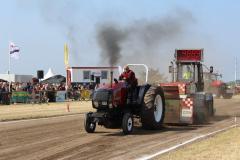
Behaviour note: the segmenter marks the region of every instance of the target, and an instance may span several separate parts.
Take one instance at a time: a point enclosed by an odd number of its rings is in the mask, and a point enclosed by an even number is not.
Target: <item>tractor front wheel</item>
[[[133,116],[128,112],[126,113],[124,113],[122,121],[122,128],[123,132],[125,135],[130,134],[133,130],[133,128],[134,124],[133,126],[134,121],[133,120]]]
[[[223,98],[226,99],[231,99],[233,95],[234,94],[229,93],[225,93],[224,95],[223,93]]]
[[[93,133],[94,132],[96,127],[96,123],[91,121],[91,119],[90,114],[92,113],[88,113],[85,115],[84,124],[84,125],[86,132],[91,133]]]

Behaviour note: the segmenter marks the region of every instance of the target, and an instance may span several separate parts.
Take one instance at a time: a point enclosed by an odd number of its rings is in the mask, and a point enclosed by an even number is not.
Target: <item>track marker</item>
[[[163,154],[174,150],[188,144],[200,139],[202,139],[210,136],[213,135],[217,134],[217,133],[225,131],[231,128],[237,127],[237,126],[236,122],[235,125],[230,126],[216,131],[208,133],[209,134],[204,134],[193,138],[184,142],[180,142],[180,143],[174,146],[170,147],[166,149],[161,150],[158,152],[154,154],[145,156],[137,159],[138,160],[147,160],[151,159],[155,157]],[[236,121],[236,116],[235,119]]]
[[[70,112],[70,104],[71,103],[67,102],[67,112]]]

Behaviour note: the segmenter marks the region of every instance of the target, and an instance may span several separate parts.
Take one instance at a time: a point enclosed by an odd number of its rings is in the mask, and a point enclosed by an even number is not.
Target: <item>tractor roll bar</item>
[[[148,71],[148,66],[144,64],[127,64],[127,66],[143,66],[146,70],[146,84],[148,81],[148,73],[149,69]]]

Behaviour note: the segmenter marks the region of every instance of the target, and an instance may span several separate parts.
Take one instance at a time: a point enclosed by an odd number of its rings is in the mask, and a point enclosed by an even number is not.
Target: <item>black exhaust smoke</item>
[[[108,22],[98,26],[97,31],[97,38],[101,51],[100,58],[101,56],[101,63],[107,62],[111,66],[120,64],[133,63],[144,63],[150,66],[159,66],[159,60],[166,56],[166,51],[164,54],[163,50],[165,50],[167,45],[172,44],[177,40],[183,36],[184,30],[194,19],[191,13],[185,10],[180,9],[172,12],[164,17],[152,19],[142,19],[134,21],[128,25],[122,26],[116,23]],[[176,45],[170,48],[172,49],[176,48]],[[167,63],[166,66],[167,66],[169,62],[162,62],[160,63]]]
[[[109,65],[113,66],[117,64],[121,58],[121,42],[126,38],[126,34],[121,30],[115,26],[111,24],[104,24],[106,25],[101,26],[98,32],[97,39],[98,37],[98,42],[101,48],[102,48],[101,55],[101,60],[102,58],[105,62],[107,60]]]

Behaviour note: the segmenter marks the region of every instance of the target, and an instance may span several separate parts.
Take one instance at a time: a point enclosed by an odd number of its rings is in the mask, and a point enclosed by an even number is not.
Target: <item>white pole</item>
[[[8,50],[9,60],[8,72],[9,84],[9,93],[11,88],[10,87],[11,83],[10,76],[11,62],[11,58],[10,51],[11,51],[10,46],[10,41],[9,44],[9,52]]]
[[[237,56],[235,59],[235,86],[237,83]]]

